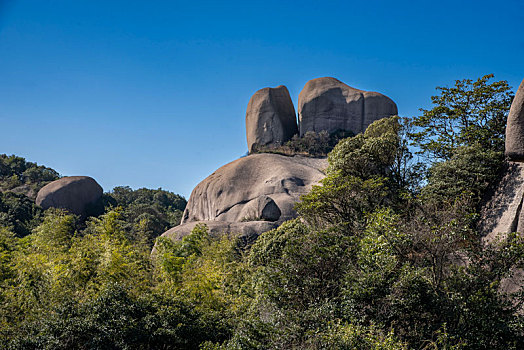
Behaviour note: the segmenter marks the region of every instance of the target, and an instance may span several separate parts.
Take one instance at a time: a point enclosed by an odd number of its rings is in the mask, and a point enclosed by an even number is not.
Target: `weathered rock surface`
[[[219,236],[223,234],[238,234],[241,239],[248,243],[253,242],[262,232],[266,232],[279,226],[279,224],[275,222],[262,221],[240,222],[208,221],[197,221],[176,226],[163,233],[161,237],[169,238],[173,240],[180,240],[191,233],[191,232],[197,224],[205,224],[212,236]]]
[[[248,148],[250,152],[258,146],[279,146],[291,139],[293,135],[298,134],[298,130],[295,111],[288,89],[285,86],[281,85],[275,88],[265,88],[257,91],[251,98],[248,104],[246,115],[246,129]]]
[[[328,164],[326,158],[310,158],[299,156],[289,157],[276,154],[260,153],[241,158],[221,167],[195,187],[190,197],[184,212],[181,225],[172,228],[161,235],[174,240],[179,240],[190,233],[193,228],[199,223],[206,224],[211,235],[217,236],[226,233],[238,234],[244,242],[250,244],[262,233],[278,227],[282,223],[297,216],[293,208],[300,196],[309,192],[312,186],[325,177],[324,170]]]
[[[377,92],[362,91],[351,87],[332,77],[324,77],[308,81],[299,95],[298,113],[300,137],[309,131],[319,132],[325,130],[331,133],[339,129],[353,132],[355,134],[363,132],[373,121],[398,114],[397,106],[390,98]]]
[[[323,169],[327,167],[327,159],[299,157],[301,156],[290,157],[274,154],[254,154],[234,161],[221,167],[195,187],[191,195],[183,215],[182,223],[197,221],[218,221],[239,222],[255,218],[262,218],[282,222],[296,217],[296,213],[293,208],[300,196],[308,192],[312,186],[324,177]],[[267,202],[267,198],[271,199],[275,205]]]
[[[509,233],[514,232],[518,232],[524,235],[524,213],[523,209],[524,197],[524,163],[510,162],[505,175],[500,181],[496,188],[494,193],[488,202],[482,207],[480,217],[479,228],[482,235],[482,240],[485,245],[493,245],[507,238]],[[524,271],[521,269],[514,269],[511,276],[501,281],[500,291],[504,293],[509,294],[516,292],[524,283]]]
[[[65,209],[74,214],[81,215],[85,215],[87,207],[91,204],[96,202],[103,195],[103,189],[93,178],[86,176],[73,176],[61,178],[50,183],[45,186],[37,193],[36,204],[45,209],[52,207]]]
[[[255,221],[259,220],[270,221],[278,221],[281,215],[281,211],[277,204],[268,195],[262,195],[244,205],[239,215],[242,221]]]
[[[524,164],[511,162],[509,165],[505,175],[495,187],[495,191],[489,200],[481,209],[479,227],[481,233],[485,244],[495,243],[498,239],[507,237],[508,233],[520,231],[524,228],[524,221],[522,207],[524,196]]]
[[[506,132],[505,150],[506,156],[508,156],[510,160],[524,162],[524,79],[523,79],[512,103],[507,121]]]

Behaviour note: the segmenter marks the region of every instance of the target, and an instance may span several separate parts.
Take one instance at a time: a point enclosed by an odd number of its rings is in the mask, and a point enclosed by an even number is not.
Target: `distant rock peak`
[[[299,109],[298,120],[288,89],[283,85],[272,88],[268,87],[258,90],[251,98],[248,104],[246,114],[246,133],[248,148],[251,155],[243,157],[221,167],[206,178],[193,189],[184,212],[181,224],[165,232],[162,236],[177,240],[189,234],[198,223],[205,223],[212,234],[235,233],[253,238],[266,231],[277,227],[285,221],[298,217],[294,207],[302,195],[307,193],[325,177],[324,171],[328,164],[326,158],[292,157],[269,153],[256,153],[257,150],[282,146],[296,135],[303,136],[307,131],[322,132],[349,131],[355,134],[363,132],[373,121],[397,114],[397,106],[391,99],[379,93],[365,91],[353,88],[334,78],[327,77],[310,80],[299,95]]]

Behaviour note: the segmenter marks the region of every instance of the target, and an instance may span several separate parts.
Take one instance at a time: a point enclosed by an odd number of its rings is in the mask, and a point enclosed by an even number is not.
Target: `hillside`
[[[521,206],[497,207],[502,211],[510,210],[514,218],[494,239],[486,243],[486,211],[498,204],[501,192],[512,198],[507,203],[522,202],[523,191],[508,192],[508,177],[520,179],[523,132],[516,135],[511,125],[524,125],[524,80],[514,99],[508,84],[489,75],[473,80],[457,81],[453,88],[438,88],[432,107],[413,118],[399,118],[395,104],[383,95],[355,89],[329,77],[307,83],[299,105],[299,119],[294,126],[285,88],[268,88],[254,94],[245,119],[248,126],[270,120],[272,127],[255,127],[247,136],[252,154],[220,167],[196,187],[187,203],[183,197],[163,190],[116,188],[89,204],[100,209],[99,215],[73,215],[65,208],[39,209],[30,198],[24,197],[39,214],[24,236],[11,224],[0,228],[0,348],[12,349],[412,349],[524,349],[524,282],[504,287],[524,270],[524,239],[518,232]],[[341,127],[348,134],[326,146],[326,137],[304,141],[308,136],[338,133]],[[285,156],[291,142],[306,142],[309,146]],[[505,215],[490,215],[491,227],[504,227]],[[318,148],[327,154],[327,159],[317,153]],[[380,103],[366,105],[366,98]]]

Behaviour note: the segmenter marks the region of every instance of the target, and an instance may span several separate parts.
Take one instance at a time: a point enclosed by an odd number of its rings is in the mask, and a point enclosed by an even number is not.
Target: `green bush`
[[[276,153],[291,156],[296,155],[300,155],[314,157],[324,157],[334,148],[339,141],[352,135],[352,133],[348,131],[339,130],[330,134],[326,131],[322,131],[318,133],[313,131],[309,131],[301,137],[295,134],[292,139],[280,146],[260,146],[256,145],[253,148],[252,153]]]

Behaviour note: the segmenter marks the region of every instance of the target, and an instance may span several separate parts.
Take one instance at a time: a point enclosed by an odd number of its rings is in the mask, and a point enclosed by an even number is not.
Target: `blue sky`
[[[493,72],[498,80],[508,80],[515,91],[524,76],[524,1],[347,1],[116,1],[50,0],[46,1],[0,0],[0,153],[15,154],[56,169],[63,175],[91,175],[108,191],[118,185],[167,189],[188,197],[193,187],[220,166],[243,155],[247,149],[245,137],[245,110],[250,97],[256,90],[268,86],[287,85],[296,104],[299,92],[308,80],[323,76],[333,76],[356,88],[382,92],[396,101],[401,116],[415,116],[421,107],[428,107],[436,86],[450,86],[456,79],[475,78]]]

